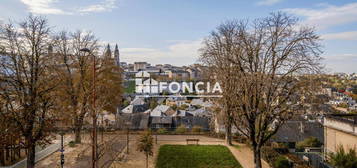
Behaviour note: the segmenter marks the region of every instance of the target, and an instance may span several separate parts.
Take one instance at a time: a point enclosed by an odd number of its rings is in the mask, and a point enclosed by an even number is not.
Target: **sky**
[[[282,11],[295,16],[299,18],[301,23],[305,25],[313,26],[322,39],[324,64],[327,72],[343,72],[350,73],[357,72],[357,1],[349,0],[0,0],[0,22],[5,23],[9,20],[21,21],[30,14],[46,16],[55,31],[65,30],[72,31],[79,30],[92,31],[103,43],[118,44],[121,56],[121,61],[129,62],[146,61],[152,64],[167,63],[180,66],[196,63],[199,56],[198,50],[202,45],[202,40],[220,24],[229,19],[253,19],[267,16],[272,12]]]

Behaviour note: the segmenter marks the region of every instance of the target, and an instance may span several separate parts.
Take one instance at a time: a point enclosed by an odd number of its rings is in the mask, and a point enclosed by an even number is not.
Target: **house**
[[[325,131],[324,136],[325,134],[324,151],[327,153],[332,152],[336,152],[336,151],[340,145],[341,146],[346,150],[350,149],[351,148],[356,148],[357,150],[357,115],[355,114],[329,114],[331,115],[326,115],[324,119],[324,129]]]
[[[170,116],[174,114],[175,112],[170,106],[164,105],[159,105],[157,106],[150,112],[150,116],[153,117],[157,117]]]
[[[195,79],[199,78],[199,71],[197,69],[191,68],[189,68],[185,70],[189,73],[190,79]]]
[[[166,69],[165,74],[167,74],[169,78],[174,79],[189,79],[190,75],[189,72],[183,70],[177,69],[170,69],[172,70],[167,70]]]
[[[138,71],[142,70],[146,70],[147,66],[148,68],[148,63],[146,62],[134,62],[134,71],[138,72]]]
[[[207,101],[206,101],[201,105],[203,106],[205,110],[207,110],[212,107],[213,107],[213,104],[211,102]]]
[[[209,107],[210,109],[213,105],[212,103],[208,101],[204,101],[203,99],[193,99],[190,104],[193,106],[203,107],[205,110],[209,110]]]
[[[180,106],[184,104],[186,104],[186,98],[184,97],[170,97],[166,99],[166,105],[170,106],[177,105],[175,106]]]
[[[190,104],[194,106],[202,106],[204,103],[203,99],[193,99]]]
[[[192,111],[188,111],[195,116],[204,117],[211,117],[212,115],[213,114],[209,111],[204,109],[204,108],[200,108]]]
[[[150,117],[150,128],[172,128],[172,117],[168,116],[159,117],[155,116],[156,117]]]
[[[351,106],[348,108],[351,110],[357,110],[357,104],[355,104]]]
[[[144,98],[139,97],[135,97],[133,101],[132,100],[130,104],[135,105],[144,105],[145,103],[145,102]]]
[[[100,126],[108,127],[110,126],[114,126],[116,122],[116,118],[115,114],[113,114],[108,112],[104,112],[100,114],[99,115],[97,120],[97,124]]]
[[[281,126],[277,132],[272,138],[271,141],[275,142],[288,143],[290,148],[294,148],[298,141],[299,142],[304,140],[307,138],[312,137],[316,137],[322,144],[324,141],[324,129],[322,124],[317,121],[312,120],[312,121],[305,120],[300,118],[297,119],[288,121]]]
[[[323,88],[321,92],[321,94],[324,94],[329,96],[330,98],[332,95],[332,88]]]
[[[148,128],[149,122],[149,114],[143,113],[138,113],[130,114],[122,113],[118,115],[117,120],[117,128],[124,129],[128,128],[136,130],[143,130]]]
[[[193,116],[193,114],[187,111],[183,110],[178,110],[171,116],[176,117],[182,117]]]
[[[165,102],[166,98],[157,98],[157,104],[163,104]]]
[[[214,131],[217,133],[225,133],[226,131],[226,127],[225,122],[222,116],[218,115],[214,115],[213,121],[214,127]],[[239,130],[233,125],[231,128],[231,132],[234,134],[239,133]]]
[[[135,113],[139,113],[144,112],[148,109],[148,105],[147,104],[139,105],[135,105],[131,104],[129,105],[122,110],[120,111],[123,113],[131,114]]]

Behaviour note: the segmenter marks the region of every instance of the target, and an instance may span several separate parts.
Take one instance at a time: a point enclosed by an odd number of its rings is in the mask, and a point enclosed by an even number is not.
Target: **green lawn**
[[[156,165],[156,168],[240,168],[242,167],[232,154],[228,148],[224,146],[220,145],[164,145],[160,147]]]

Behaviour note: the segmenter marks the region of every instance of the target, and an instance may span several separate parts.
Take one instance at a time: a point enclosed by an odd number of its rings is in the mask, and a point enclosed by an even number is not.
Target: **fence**
[[[308,153],[302,152],[299,152],[295,153],[297,156],[307,162],[308,162],[309,165],[315,168],[334,168],[334,167],[325,162],[323,157],[318,153]]]

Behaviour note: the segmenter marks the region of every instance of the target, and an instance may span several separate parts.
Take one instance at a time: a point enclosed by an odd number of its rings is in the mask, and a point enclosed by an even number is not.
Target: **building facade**
[[[332,152],[336,152],[339,146],[341,146],[346,150],[350,150],[348,149],[353,148],[357,149],[357,115],[347,114],[335,114],[331,115],[327,115],[324,120],[324,129],[325,149],[324,149],[326,153]]]

